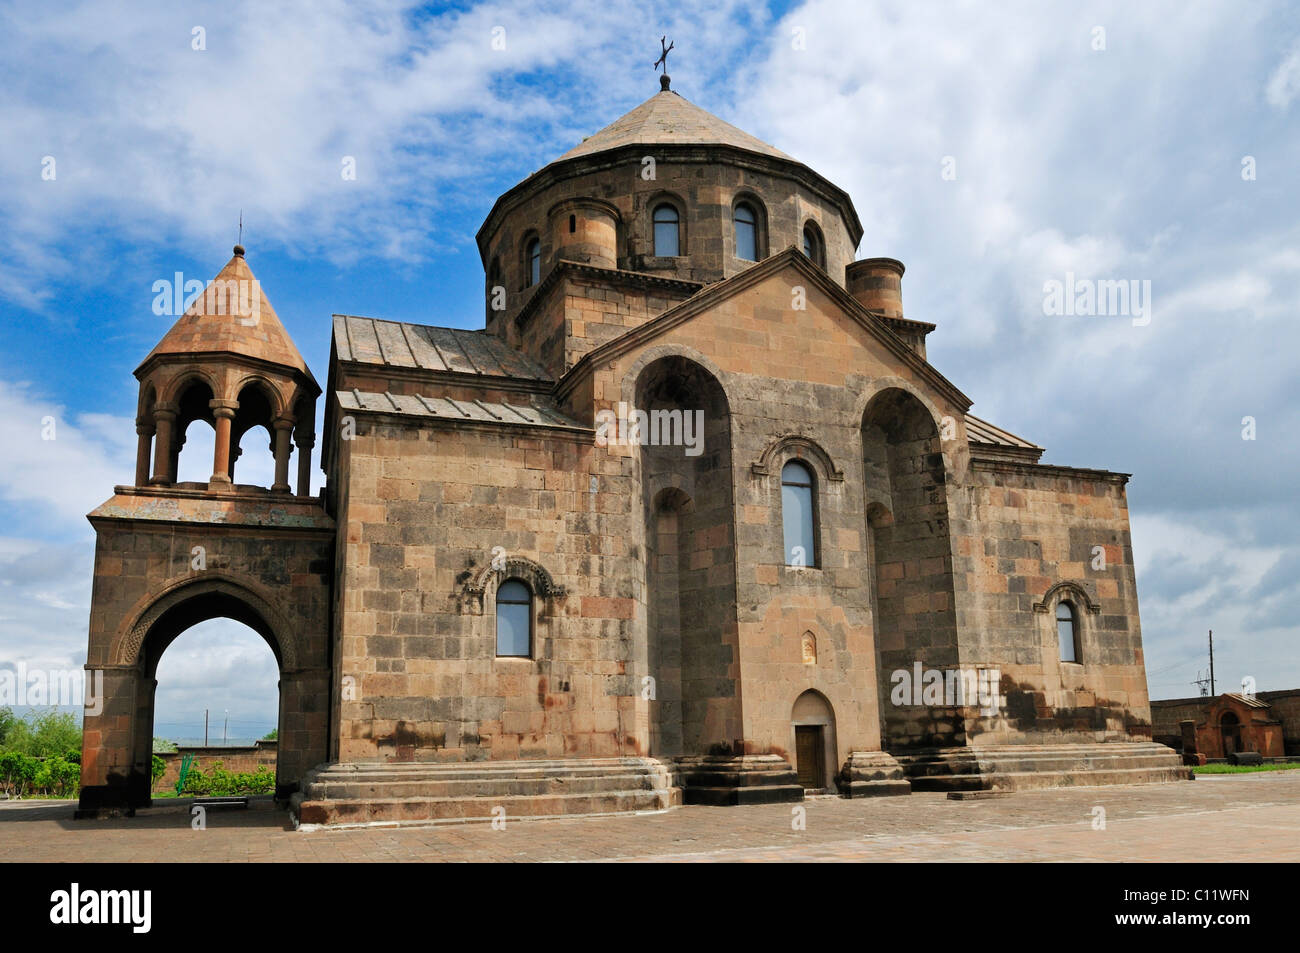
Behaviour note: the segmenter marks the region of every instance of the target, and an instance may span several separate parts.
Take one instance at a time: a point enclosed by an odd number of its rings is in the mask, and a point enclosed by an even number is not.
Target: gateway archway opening
[[[245,624],[221,617],[200,622],[181,633],[160,658],[155,676],[154,736],[182,747],[249,747],[279,729],[279,671],[275,656],[263,638]]]

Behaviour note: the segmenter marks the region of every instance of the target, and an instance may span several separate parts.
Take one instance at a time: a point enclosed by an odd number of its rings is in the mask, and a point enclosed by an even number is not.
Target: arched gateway
[[[309,768],[328,760],[330,592],[333,568],[334,523],[319,500],[308,495],[315,398],[320,392],[238,250],[212,287],[234,282],[222,301],[207,293],[198,298],[136,372],[141,384],[137,471],[134,485],[116,487],[114,496],[88,516],[97,533],[87,671],[103,673],[103,690],[84,716],[81,814],[149,805],[156,665],[168,645],[188,627],[219,616],[242,622],[260,634],[275,652],[280,675],[277,794],[290,794]],[[242,433],[269,412],[276,485],[266,488],[232,482]],[[213,476],[208,483],[176,483],[175,476],[187,424],[206,418],[216,426]],[[296,436],[299,455],[297,495],[288,484],[291,434]]]

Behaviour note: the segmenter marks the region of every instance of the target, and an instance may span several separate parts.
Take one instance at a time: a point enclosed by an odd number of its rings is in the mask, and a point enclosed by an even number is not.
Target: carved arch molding
[[[767,477],[772,471],[774,466],[786,453],[793,451],[797,459],[814,461],[826,479],[833,482],[842,482],[844,478],[843,471],[836,467],[830,455],[813,439],[798,433],[785,433],[777,436],[769,443],[760,456],[751,466],[752,473],[758,477]]]
[[[1064,581],[1051,586],[1044,595],[1041,601],[1034,603],[1033,610],[1039,613],[1046,613],[1060,599],[1069,599],[1077,603],[1089,613],[1095,615],[1100,614],[1102,608],[1084,585],[1070,581]]]
[[[110,654],[112,665],[122,667],[137,667],[141,660],[140,654],[145,640],[158,622],[167,612],[198,596],[209,595],[224,596],[241,603],[261,618],[275,641],[282,673],[297,670],[299,662],[299,649],[293,628],[288,624],[281,613],[262,597],[247,587],[230,579],[209,577],[192,581],[183,581],[168,588],[141,613],[124,636],[119,636],[116,646]]]
[[[495,586],[506,579],[517,578],[525,582],[536,597],[542,600],[544,613],[550,614],[555,600],[562,599],[566,594],[566,589],[557,583],[545,567],[524,557],[508,557],[502,562],[496,561],[481,568],[472,574],[462,587],[459,601],[461,614],[483,615],[485,609],[486,597],[489,590],[495,591]]]

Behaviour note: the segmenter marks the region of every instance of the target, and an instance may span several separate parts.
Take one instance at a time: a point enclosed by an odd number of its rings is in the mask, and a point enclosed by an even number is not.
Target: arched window
[[[812,472],[803,464],[793,460],[786,463],[782,470],[782,509],[785,556],[786,565],[805,567],[817,566]]]
[[[1077,617],[1073,603],[1068,601],[1062,601],[1057,605],[1056,614],[1058,638],[1061,662],[1079,662]]]
[[[531,287],[539,283],[540,277],[540,239],[534,235],[526,244],[525,258],[528,277],[527,286]]]
[[[532,594],[527,585],[520,580],[511,579],[504,582],[498,587],[496,599],[496,656],[501,657],[530,657],[532,637]]]
[[[752,205],[744,201],[736,205],[733,213],[735,233],[736,258],[752,261],[757,261],[758,255],[757,216]]]
[[[668,203],[663,203],[655,207],[653,214],[654,256],[659,257],[677,257],[680,253],[679,213],[676,208]]]
[[[813,222],[808,222],[803,229],[803,252],[811,261],[820,267],[825,268],[824,243],[817,227]]]

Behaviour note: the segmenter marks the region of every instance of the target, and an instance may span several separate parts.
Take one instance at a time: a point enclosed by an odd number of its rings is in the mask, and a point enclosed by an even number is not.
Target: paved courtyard
[[[792,805],[727,808],[689,807],[652,815],[507,822],[503,831],[482,823],[404,829],[380,828],[305,833],[293,830],[287,814],[264,803],[251,810],[209,810],[206,830],[192,831],[184,803],[153,809],[130,818],[74,822],[71,802],[0,802],[0,861],[202,861],[207,862],[310,861],[909,861],[932,862],[1044,861],[1300,861],[1300,770],[1250,775],[1207,777],[1185,783],[1048,790],[983,800],[951,801],[939,794],[848,801],[829,797],[806,801],[805,829],[795,830]]]

